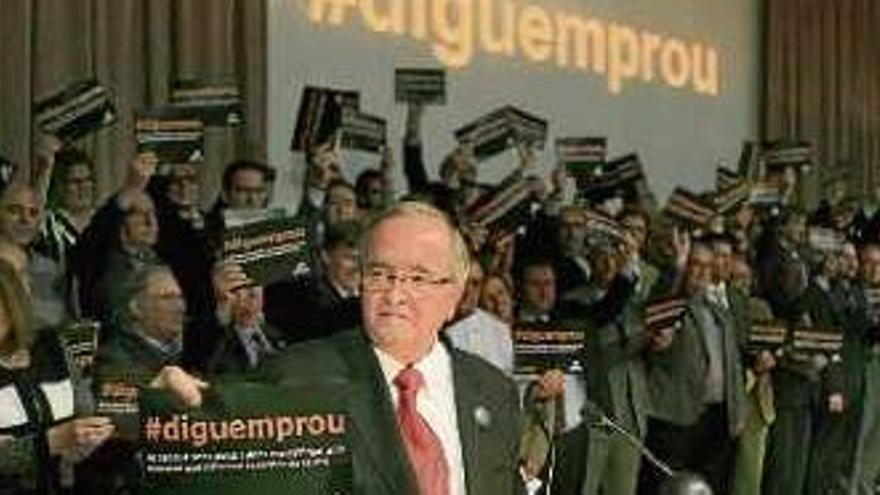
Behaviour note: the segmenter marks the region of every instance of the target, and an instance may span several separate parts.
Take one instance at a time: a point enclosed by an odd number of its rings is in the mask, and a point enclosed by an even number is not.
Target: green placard
[[[142,493],[157,495],[259,495],[289,494],[312,495],[346,495],[352,493],[352,459],[348,437],[349,422],[344,409],[345,389],[318,390],[314,387],[292,388],[249,383],[213,384],[207,402],[198,410],[183,410],[165,393],[152,390],[144,390],[140,398],[143,480]]]

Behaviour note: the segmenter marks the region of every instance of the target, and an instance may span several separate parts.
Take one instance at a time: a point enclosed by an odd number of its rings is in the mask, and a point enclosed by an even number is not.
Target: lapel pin
[[[479,427],[484,428],[488,428],[491,424],[491,415],[487,408],[483,406],[479,406],[474,409],[474,417],[475,421]]]

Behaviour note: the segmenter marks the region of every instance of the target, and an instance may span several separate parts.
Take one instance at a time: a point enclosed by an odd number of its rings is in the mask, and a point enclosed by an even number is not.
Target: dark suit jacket
[[[223,334],[207,364],[207,372],[214,375],[225,374],[245,374],[254,370],[252,370],[247,352],[233,326],[229,325],[219,330]],[[261,329],[275,352],[281,352],[287,345],[286,338],[271,324],[262,324]]]
[[[725,405],[727,409],[729,432],[732,438],[744,420],[745,406],[744,375],[733,318],[728,311],[720,311],[712,307],[701,297],[691,299],[681,325],[677,330],[671,345],[662,351],[649,352],[646,356],[649,391],[651,395],[652,417],[681,426],[692,426],[699,418],[705,407],[703,400],[706,392],[706,381],[709,365],[709,357],[703,330],[695,313],[697,306],[709,307],[723,326],[724,383]]]
[[[99,384],[106,376],[116,376],[120,374],[137,385],[146,385],[154,378],[163,367],[171,365],[179,365],[182,356],[166,354],[147,343],[143,338],[129,330],[122,330],[98,350],[95,363],[97,380]]]
[[[860,208],[853,217],[850,228],[850,238],[859,244],[870,242],[875,242],[880,239],[880,210],[876,211],[869,217],[864,210]]]
[[[758,284],[760,291],[759,295],[767,300],[777,318],[788,320],[795,320],[800,316],[798,302],[808,285],[808,280],[805,274],[809,272],[803,255],[794,249],[784,247],[778,239],[772,238],[758,254],[756,272]]]
[[[266,288],[264,305],[267,322],[284,332],[286,340],[291,343],[326,337],[338,332],[352,328],[360,324],[360,298],[342,298],[325,277],[319,275],[302,280],[286,281],[273,284]]]
[[[415,479],[399,435],[394,407],[375,353],[363,331],[358,329],[340,333],[324,339],[291,347],[262,367],[262,379],[282,385],[301,385],[307,381],[318,386],[348,387],[347,407],[352,426],[351,439],[354,458],[354,493],[364,495],[417,494]],[[475,356],[450,348],[461,445],[468,493],[475,495],[516,494],[523,493],[518,473],[519,411],[515,385],[498,371]],[[488,412],[489,421],[477,425],[476,412],[482,408]]]

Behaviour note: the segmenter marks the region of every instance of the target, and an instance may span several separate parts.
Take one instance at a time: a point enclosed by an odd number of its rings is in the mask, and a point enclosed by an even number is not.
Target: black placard
[[[227,225],[223,234],[223,256],[226,260],[241,265],[249,278],[259,285],[265,286],[275,282],[308,275],[311,269],[309,265],[310,247],[308,242],[307,227],[299,218],[273,218],[263,219],[239,225]]]
[[[677,187],[668,198],[667,203],[663,211],[666,216],[691,228],[705,228],[715,214],[714,206],[710,205],[702,198],[693,192]]]
[[[742,184],[744,181],[742,176],[736,172],[725,167],[716,167],[716,176],[715,187],[716,191],[723,191]]]
[[[341,131],[341,147],[373,153],[380,153],[387,145],[387,125],[384,119],[351,109],[344,109],[343,113]]]
[[[564,165],[569,174],[575,177],[585,175],[595,176],[601,174],[607,158],[607,137],[566,137],[557,139],[555,144],[557,157],[560,163]]]
[[[638,183],[645,180],[645,176],[643,166],[637,153],[629,153],[607,161],[601,169],[600,174],[586,174],[575,176],[578,189],[581,196],[588,200],[597,201],[624,194],[628,191],[634,191]]]
[[[112,95],[110,91],[95,80],[85,80],[69,85],[58,92],[34,104],[34,117],[37,127],[46,133],[54,135],[65,140],[75,140],[81,138],[115,122],[117,117]]]
[[[578,374],[582,372],[585,364],[583,354],[584,334],[574,326],[568,324],[518,323],[513,330],[514,352],[514,373],[520,375],[531,375],[538,374],[551,369],[558,369],[571,374]]]
[[[441,69],[413,68],[400,68],[395,70],[395,99],[399,102],[406,102],[441,105],[446,104],[446,72]]]
[[[98,346],[100,324],[92,320],[75,320],[64,324],[58,328],[58,335],[67,355],[69,362],[78,376],[83,377],[91,375]]]
[[[604,213],[595,209],[587,209],[585,212],[587,235],[588,239],[598,242],[606,242],[614,245],[626,243],[628,240],[625,228],[616,221],[615,219]]]
[[[233,127],[241,125],[244,121],[243,103],[238,87],[234,85],[204,85],[194,82],[179,82],[177,87],[171,92],[171,105],[199,118],[206,126],[225,127]]]
[[[778,185],[772,182],[760,182],[751,186],[749,192],[749,203],[754,206],[761,208],[772,208],[777,207],[781,204],[782,200],[781,194]]]
[[[360,97],[359,92],[326,88],[307,86],[303,91],[299,106],[295,128],[291,143],[291,151],[306,152],[310,147],[331,142],[342,124],[343,113],[345,109],[360,111]]]
[[[779,140],[766,143],[763,146],[762,157],[765,161],[768,169],[785,167],[789,166],[804,167],[810,167],[814,161],[814,151],[812,145],[807,142],[797,141]]]
[[[462,144],[472,145],[475,158],[479,161],[483,161],[512,147],[519,145],[537,148],[543,148],[546,144],[548,129],[547,121],[531,114],[511,106],[506,106],[481,117],[475,121],[456,130],[454,134],[457,140]]]
[[[714,205],[717,212],[721,214],[726,214],[735,209],[749,199],[750,195],[750,188],[748,183],[744,181],[740,181],[727,187],[727,189],[719,190],[714,196]]]
[[[747,349],[752,352],[768,351],[774,354],[779,353],[786,343],[788,334],[788,328],[781,322],[769,321],[752,324],[747,335]]]
[[[175,108],[160,108],[138,111],[136,123],[136,136],[139,153],[153,152],[161,164],[200,163],[204,161],[204,123],[186,110]]]
[[[792,329],[791,344],[792,353],[796,355],[822,355],[836,360],[840,358],[839,354],[842,348],[843,342],[843,336],[841,332],[837,330],[811,327],[807,328],[796,328]]]
[[[644,311],[644,322],[646,329],[649,333],[658,333],[667,329],[676,330],[681,327],[683,318],[687,310],[687,300],[677,297],[667,297],[653,300],[649,302]]]
[[[489,194],[487,198],[478,202],[475,206],[468,211],[467,216],[470,221],[480,225],[495,233],[513,233],[529,222],[532,217],[535,201],[529,181],[522,179],[512,183],[505,188]]]

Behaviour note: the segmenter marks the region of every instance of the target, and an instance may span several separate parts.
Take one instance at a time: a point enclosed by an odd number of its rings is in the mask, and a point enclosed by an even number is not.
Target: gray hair
[[[148,286],[150,279],[158,273],[174,274],[167,265],[157,262],[148,262],[139,264],[122,279],[119,290],[110,296],[108,303],[111,320],[111,325],[115,326],[117,330],[129,331],[133,328],[133,324],[139,319],[138,315],[133,311],[135,302],[139,304]]]
[[[417,217],[437,221],[446,227],[450,238],[450,251],[452,255],[452,275],[457,282],[463,283],[467,280],[471,262],[471,254],[463,237],[458,228],[447,214],[441,210],[427,203],[413,200],[405,200],[399,202],[372,218],[366,227],[364,234],[361,238],[360,249],[362,270],[371,257],[371,245],[373,234],[382,224],[392,219],[400,217]]]

